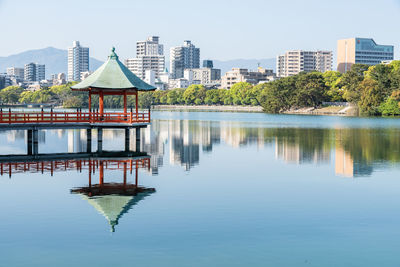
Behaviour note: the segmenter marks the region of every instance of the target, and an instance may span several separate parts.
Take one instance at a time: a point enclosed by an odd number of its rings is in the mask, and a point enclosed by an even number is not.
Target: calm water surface
[[[0,266],[199,266],[400,266],[400,123],[399,119],[284,115],[270,115],[253,113],[176,112],[153,112],[153,124],[142,132],[140,148],[151,156],[148,165],[138,167],[138,184],[156,191],[131,196],[113,195],[105,197],[95,197],[71,191],[88,187],[90,174],[85,164],[81,170],[74,161],[69,161],[70,168],[63,168],[67,162],[46,162],[42,170],[42,163],[31,165],[28,172],[26,163],[9,173],[10,163],[3,163],[0,179]],[[86,131],[72,130],[48,130],[39,132],[39,153],[86,152]],[[25,131],[0,131],[0,154],[26,154]],[[123,156],[105,164],[104,182],[123,183]],[[124,131],[104,131],[104,150],[124,150]],[[127,163],[127,184],[135,182],[135,168]],[[99,183],[99,170],[97,164],[90,182],[94,185]],[[94,132],[93,149],[96,150],[96,133]]]

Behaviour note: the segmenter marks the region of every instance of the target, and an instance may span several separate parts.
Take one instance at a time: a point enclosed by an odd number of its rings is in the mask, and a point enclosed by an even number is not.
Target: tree
[[[359,100],[359,105],[361,112],[370,115],[376,115],[380,113],[379,111],[379,107],[383,101],[384,98],[382,92],[379,85],[377,81],[371,78],[367,77],[360,83],[358,89],[361,93],[360,102]]]
[[[329,100],[334,102],[339,101],[343,101],[343,90],[340,90],[340,86],[339,86],[342,75],[340,72],[336,71],[327,71],[322,74],[325,82],[325,84],[328,88],[327,95],[329,98]]]
[[[0,90],[0,100],[2,103],[6,103],[13,104],[18,103],[18,101],[22,92],[24,91],[24,89],[20,87],[16,86],[10,86]]]
[[[206,96],[206,91],[203,85],[199,85],[193,84],[188,87],[183,94],[183,99],[186,104],[195,104],[195,100],[198,99],[197,104],[201,104],[204,103],[204,100]]]
[[[261,85],[263,89],[259,97],[259,101],[265,112],[272,113],[277,113],[282,112],[288,110],[292,107],[293,100],[293,96],[296,90],[296,84],[297,76],[291,76],[289,77],[283,78],[276,81],[269,82]]]
[[[324,78],[320,72],[312,72],[299,75],[296,82],[296,92],[295,96],[293,100],[293,104],[298,107],[315,107],[319,105],[327,99],[327,95],[328,87],[326,86]]]
[[[66,108],[79,108],[83,106],[83,102],[82,99],[76,96],[71,96],[73,97],[70,97],[63,102],[63,107]]]
[[[382,103],[379,107],[379,112],[383,115],[387,116],[400,115],[400,102],[391,97],[388,97],[386,101]]]
[[[382,92],[384,98],[389,97],[393,90],[392,87],[392,81],[391,76],[393,67],[392,65],[384,64],[379,64],[374,66],[369,67],[368,71],[366,71],[365,76],[369,78],[373,79],[377,82],[381,92]]]
[[[345,73],[340,80],[339,86],[344,90],[343,97],[343,98],[349,102],[356,103],[360,102],[359,101],[361,96],[361,92],[359,90],[359,84],[363,81],[364,77],[364,73],[368,70],[369,66],[364,64],[356,64],[352,65],[351,70]]]
[[[234,84],[229,91],[229,93],[232,99],[233,104],[236,105],[250,105],[250,100],[249,93],[253,86],[249,83],[245,82],[240,82],[235,84]]]
[[[153,103],[153,92],[141,92],[140,94],[139,92],[139,97],[138,101],[139,107],[144,108],[150,108]]]
[[[211,89],[206,92],[206,96],[204,102],[208,105],[214,105],[221,104],[220,93],[219,95],[219,90],[226,90],[224,89]]]

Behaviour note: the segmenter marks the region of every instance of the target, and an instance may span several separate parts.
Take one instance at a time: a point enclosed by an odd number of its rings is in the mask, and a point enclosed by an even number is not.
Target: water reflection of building
[[[287,140],[280,140],[277,136],[275,139],[275,158],[283,160],[288,163],[294,163],[298,164],[309,163],[314,163],[318,164],[325,163],[330,163],[330,149],[321,148],[313,147],[302,146],[302,145],[299,141],[295,142],[291,142]]]
[[[11,130],[7,132],[7,141],[10,142],[14,142],[18,140],[22,140],[26,139],[26,131],[16,130]],[[41,143],[45,143],[45,131],[38,131],[38,142]]]
[[[335,149],[335,174],[348,177],[367,176],[371,174],[374,168],[381,167],[388,162],[388,156],[393,154],[383,153],[377,145],[376,138],[384,138],[396,146],[397,131],[389,132],[394,137],[389,140],[387,136],[382,137],[377,134],[370,134],[366,135],[364,130],[356,129],[339,129],[335,130],[306,128],[269,128],[253,122],[223,121],[177,120],[154,120],[151,126],[142,130],[142,137],[140,143],[140,151],[146,151],[150,156],[150,169],[152,174],[158,174],[160,167],[168,161],[173,165],[182,166],[186,171],[199,164],[201,157],[200,152],[207,153],[213,151],[218,144],[224,143],[235,148],[248,145],[256,145],[260,148],[266,145],[275,146],[275,157],[289,163],[303,164],[308,163],[320,164],[325,163],[329,164],[332,150]],[[68,143],[68,152],[86,152],[86,130],[59,130],[55,132],[59,138],[67,137]],[[111,145],[114,149],[116,143],[122,143],[124,136],[124,130],[104,130],[103,135],[104,139],[111,140]],[[26,138],[21,131],[8,131],[7,136],[8,140],[15,140]],[[136,144],[133,131],[131,131],[130,150],[136,150]],[[39,141],[44,143],[46,131],[39,131]],[[378,167],[377,162],[374,158],[380,159]],[[373,151],[368,154],[363,151]],[[368,138],[362,141],[361,137]]]
[[[179,121],[170,121],[169,124],[170,135],[169,138],[170,143],[169,146],[169,159],[171,164],[175,165],[179,165],[184,166],[185,170],[189,170],[195,165],[199,162],[199,151],[200,143],[199,128],[199,123],[191,123],[187,120],[183,120]]]
[[[336,175],[339,175],[347,177],[353,177],[354,175],[354,163],[352,158],[350,154],[344,150],[341,146],[337,144],[336,146],[335,153],[335,171]]]
[[[350,152],[345,150],[341,144],[337,141],[335,151],[335,171],[336,175],[347,177],[361,177],[370,176],[373,171],[373,167],[369,164],[365,162],[361,161],[355,161],[352,156]]]
[[[68,143],[68,151],[69,153],[80,152],[86,151],[86,141],[87,137],[86,135],[86,131],[85,131],[78,129],[72,129],[68,130],[65,131],[67,131]]]

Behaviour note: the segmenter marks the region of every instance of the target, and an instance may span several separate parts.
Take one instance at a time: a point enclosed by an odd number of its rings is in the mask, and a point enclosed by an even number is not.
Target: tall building
[[[37,82],[41,81],[45,79],[45,65],[43,64],[33,63],[29,63],[24,65],[24,80],[29,82],[33,82],[37,81]]]
[[[379,45],[371,38],[351,38],[347,39],[338,40],[337,47],[337,63],[338,65],[337,70],[342,73],[344,73],[349,70],[350,70],[352,65],[357,63],[361,64],[374,65],[381,63],[383,61],[394,60],[394,46],[390,45]]]
[[[259,67],[257,71],[249,71],[248,69],[232,68],[232,70],[225,73],[225,74],[221,79],[221,87],[225,89],[231,89],[231,87],[235,84],[239,82],[247,82],[253,84],[257,84],[259,83],[271,81],[275,79],[276,77],[272,70],[266,69]]]
[[[10,67],[6,70],[8,76],[14,76],[15,78],[23,80],[24,78],[24,68]]]
[[[277,76],[280,77],[286,77],[298,74],[298,73],[303,72],[318,71],[323,72],[332,70],[332,51],[311,51],[295,50],[291,50],[282,55],[277,56],[276,64]]]
[[[164,71],[165,65],[165,58],[163,50],[163,45],[159,43],[159,36],[152,36],[143,41],[138,41],[136,47],[136,58],[127,59],[124,64],[137,76],[142,80],[151,78],[146,76],[146,71],[150,70],[154,71],[155,77],[157,79],[159,78],[159,74]],[[149,74],[152,72],[147,72]]]
[[[211,68],[211,70],[214,66],[213,65],[213,61],[211,60],[203,60],[203,68]]]
[[[185,40],[183,46],[173,47],[170,50],[170,69],[172,78],[176,79],[184,77],[184,69],[194,69],[200,67],[200,49],[195,47],[189,40]]]
[[[89,48],[80,46],[80,45],[79,41],[74,41],[73,46],[68,48],[68,81],[80,81],[81,79],[81,72],[85,72],[89,71]]]

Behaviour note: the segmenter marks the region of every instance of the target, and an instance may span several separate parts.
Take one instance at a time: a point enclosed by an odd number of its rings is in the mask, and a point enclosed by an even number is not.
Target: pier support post
[[[33,155],[37,155],[38,153],[38,129],[33,129],[32,131],[33,147]]]
[[[136,127],[138,128],[135,128],[136,136],[136,143],[135,148],[136,152],[140,152],[140,127]]]
[[[29,129],[27,131],[27,155],[32,155],[33,141],[33,130]]]
[[[103,134],[103,130],[102,128],[98,128],[98,134],[97,139],[98,143],[98,147],[97,149],[98,153],[102,153],[102,144]]]
[[[87,153],[91,153],[92,151],[92,129],[90,128],[88,129],[86,129],[87,141]]]
[[[130,149],[130,132],[129,128],[126,128],[125,131],[125,152],[128,152]]]

